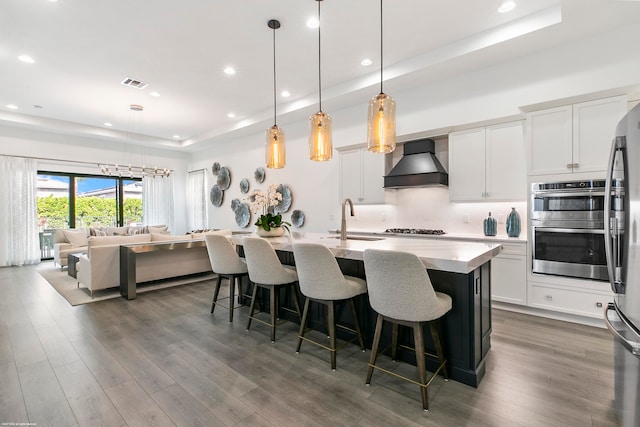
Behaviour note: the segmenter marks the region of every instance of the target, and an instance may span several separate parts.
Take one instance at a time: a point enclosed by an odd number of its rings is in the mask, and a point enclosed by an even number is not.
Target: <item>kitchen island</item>
[[[482,243],[432,240],[405,239],[398,237],[380,237],[354,236],[343,242],[337,236],[329,234],[309,233],[302,235],[294,233],[294,237],[268,238],[283,264],[295,265],[292,247],[293,242],[308,242],[323,244],[334,254],[344,274],[366,278],[363,261],[363,251],[369,248],[404,251],[416,254],[423,261],[435,289],[451,296],[453,303],[452,310],[441,319],[441,336],[448,364],[449,378],[477,387],[485,373],[485,358],[490,347],[491,321],[491,290],[490,277],[491,259],[502,251],[499,243]],[[366,346],[371,348],[376,314],[371,308],[365,294],[358,302],[358,310]],[[310,327],[325,330],[324,312],[320,309],[310,315]],[[400,358],[415,364],[415,358],[412,351],[399,351]],[[428,328],[425,332],[426,352],[435,353]],[[238,249],[242,254],[242,235],[232,235],[230,240],[238,245]],[[409,334],[401,329],[400,343],[411,345]],[[349,321],[349,314],[338,312],[336,316],[339,321]],[[389,329],[383,336],[382,348],[391,341]],[[437,363],[427,358],[427,368],[432,371]]]

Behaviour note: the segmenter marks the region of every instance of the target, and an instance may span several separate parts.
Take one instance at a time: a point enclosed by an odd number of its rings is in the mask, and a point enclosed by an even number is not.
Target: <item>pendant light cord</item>
[[[276,91],[277,93],[276,84],[276,35],[275,37],[276,32],[276,28],[274,25],[273,32],[273,88],[274,110],[274,126],[277,126],[277,100]]]
[[[380,0],[380,62],[380,92],[382,95],[383,91],[383,8],[383,0]]]
[[[319,73],[318,71],[319,93],[319,112],[322,112],[322,102],[321,69],[321,24],[320,5],[322,0],[318,0],[318,67]]]

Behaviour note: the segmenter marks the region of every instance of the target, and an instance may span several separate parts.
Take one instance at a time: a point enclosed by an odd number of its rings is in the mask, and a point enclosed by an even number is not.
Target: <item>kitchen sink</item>
[[[351,240],[370,241],[376,241],[383,240],[386,238],[382,237],[377,237],[357,236],[347,236],[347,240]],[[340,239],[340,236],[333,236],[329,237],[324,237],[322,238],[333,239]]]

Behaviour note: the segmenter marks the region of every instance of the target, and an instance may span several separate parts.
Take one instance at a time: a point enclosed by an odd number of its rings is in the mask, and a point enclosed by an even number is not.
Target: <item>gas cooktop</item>
[[[435,229],[427,229],[405,228],[391,228],[385,230],[385,233],[408,234],[413,234],[436,235],[442,235],[446,233],[443,230]]]

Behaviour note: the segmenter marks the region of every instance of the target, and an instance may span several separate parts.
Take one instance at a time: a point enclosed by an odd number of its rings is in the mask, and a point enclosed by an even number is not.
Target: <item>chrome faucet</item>
[[[345,212],[346,204],[348,203],[350,207],[350,215],[354,217],[354,210],[353,203],[351,199],[347,198],[342,203],[342,207],[341,228],[341,235],[340,239],[343,241],[347,241],[346,223]]]

